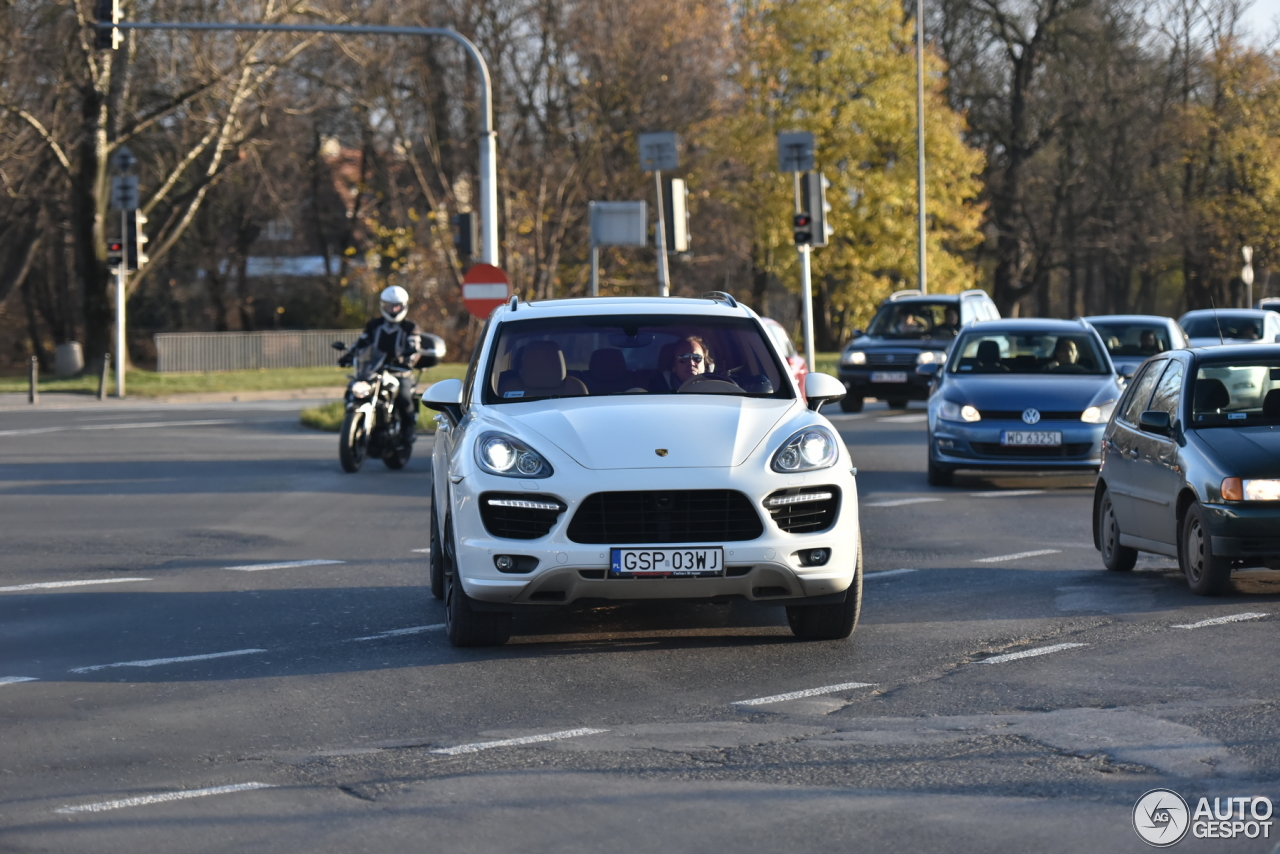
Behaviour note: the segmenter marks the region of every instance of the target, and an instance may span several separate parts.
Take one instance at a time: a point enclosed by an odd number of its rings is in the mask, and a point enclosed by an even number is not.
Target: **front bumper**
[[[784,604],[841,593],[851,585],[856,569],[859,528],[856,481],[846,466],[797,475],[740,471],[736,468],[641,470],[619,470],[555,475],[544,480],[523,482],[474,472],[451,487],[458,570],[463,589],[477,602],[513,609],[530,606],[562,605],[582,600],[620,601],[741,597],[751,601]],[[587,497],[596,492],[701,490],[726,489],[744,493],[760,516],[764,533],[752,540],[724,542],[583,544],[568,539],[571,519]],[[608,578],[611,547],[724,547],[725,576],[710,578]],[[492,536],[481,518],[479,500],[487,492],[522,492],[532,499],[554,499],[567,506],[546,535],[531,540]],[[778,490],[836,485],[841,495],[834,522],[823,531],[793,535],[780,529],[761,502]],[[536,559],[536,569],[520,573],[499,571],[493,559],[500,554]],[[830,559],[822,566],[802,566],[798,552],[819,548],[830,549]]]
[[[859,397],[874,397],[879,399],[900,398],[911,400],[927,400],[930,393],[930,377],[916,374],[914,362],[897,366],[849,366],[842,364],[838,367],[837,374],[850,396]],[[906,373],[906,382],[873,382],[873,374]]]
[[[1280,559],[1280,503],[1252,504],[1202,504],[1206,524],[1212,539],[1212,547],[1216,555],[1249,561],[1255,560],[1273,563]]]
[[[1013,420],[985,420],[968,424],[942,420],[931,414],[930,453],[935,463],[953,468],[1042,470],[1095,470],[1101,466],[1101,441],[1107,423],[1090,424],[1078,421],[1044,421],[1032,426]],[[1058,446],[1001,446],[1001,434],[1006,431],[1053,431],[1062,433],[1062,444]]]

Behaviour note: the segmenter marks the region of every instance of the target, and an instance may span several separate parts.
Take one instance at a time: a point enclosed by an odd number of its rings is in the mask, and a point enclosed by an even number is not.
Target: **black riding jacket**
[[[348,352],[355,352],[368,346],[387,354],[385,365],[410,368],[414,367],[421,349],[421,330],[415,322],[405,319],[395,324],[380,316],[370,320]]]

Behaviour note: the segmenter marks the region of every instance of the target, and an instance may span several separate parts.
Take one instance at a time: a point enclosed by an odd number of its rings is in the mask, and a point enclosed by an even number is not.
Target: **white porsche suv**
[[[510,636],[511,614],[522,609],[633,600],[737,598],[785,607],[793,634],[804,639],[846,639],[856,625],[861,603],[862,565],[856,484],[847,449],[818,407],[845,394],[841,383],[827,374],[807,374],[803,401],[756,314],[721,292],[700,299],[618,298],[511,303],[494,311],[485,327],[465,379],[437,382],[424,393],[423,404],[440,412],[434,446],[431,521],[431,579],[433,594],[446,600],[448,638],[456,646],[502,645]]]

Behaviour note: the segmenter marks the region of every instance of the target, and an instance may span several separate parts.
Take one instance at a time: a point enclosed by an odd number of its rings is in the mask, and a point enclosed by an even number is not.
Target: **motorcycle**
[[[380,458],[390,470],[404,469],[412,454],[413,441],[401,444],[402,415],[394,404],[401,385],[415,369],[386,365],[386,353],[367,348],[358,357],[345,394],[345,413],[339,435],[339,460],[345,472],[356,473],[368,457]],[[437,364],[437,350],[422,350],[418,360],[418,370]],[[333,342],[331,346],[337,350],[346,350],[344,342]],[[414,410],[418,408],[421,395],[417,392],[413,396]]]

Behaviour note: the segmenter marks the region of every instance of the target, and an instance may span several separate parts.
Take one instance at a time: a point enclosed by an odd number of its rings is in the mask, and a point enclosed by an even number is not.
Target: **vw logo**
[[[893,354],[888,354],[886,357],[886,361],[889,362],[893,362],[895,358]]]
[[[1031,425],[1038,423],[1041,417],[1041,415],[1039,411],[1033,408],[1027,408],[1022,414],[1022,419],[1026,424]]]

